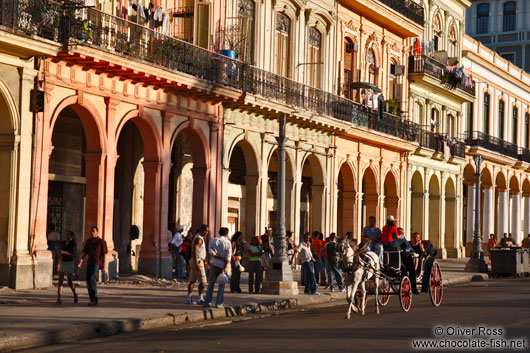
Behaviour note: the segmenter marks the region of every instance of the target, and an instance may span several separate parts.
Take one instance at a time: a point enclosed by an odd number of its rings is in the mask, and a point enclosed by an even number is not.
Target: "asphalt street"
[[[132,352],[392,352],[427,351],[412,347],[421,338],[447,345],[458,345],[471,346],[481,340],[486,344],[504,348],[495,350],[488,346],[474,352],[530,352],[530,278],[495,280],[445,288],[443,304],[438,308],[433,307],[427,294],[414,296],[411,309],[407,314],[401,311],[397,296],[391,297],[388,305],[382,308],[380,316],[375,314],[374,300],[370,297],[365,317],[353,314],[350,320],[344,320],[346,304],[337,304],[301,310],[294,310],[273,315],[252,316],[233,321],[220,321],[125,334],[108,337],[39,348],[25,352],[96,352],[101,353]],[[459,351],[456,349],[438,349],[433,351]],[[521,346],[515,349],[507,348],[511,344]]]

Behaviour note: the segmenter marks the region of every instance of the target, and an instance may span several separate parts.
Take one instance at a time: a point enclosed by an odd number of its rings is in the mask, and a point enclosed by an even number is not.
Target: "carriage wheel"
[[[358,289],[355,294],[354,301],[355,299],[355,304],[359,310],[364,310],[366,306],[366,301],[363,301],[363,298],[361,289]]]
[[[442,277],[440,267],[438,263],[434,262],[432,268],[429,280],[429,292],[431,300],[433,306],[437,307],[441,304],[443,297],[443,288]]]
[[[389,301],[391,289],[390,286],[387,281],[382,281],[386,284],[383,287],[383,289],[380,289],[378,296],[379,302],[380,305],[383,306],[387,305]]]
[[[400,297],[400,305],[402,309],[404,312],[408,312],[410,310],[412,297],[410,280],[408,276],[404,276],[401,281],[399,293]]]

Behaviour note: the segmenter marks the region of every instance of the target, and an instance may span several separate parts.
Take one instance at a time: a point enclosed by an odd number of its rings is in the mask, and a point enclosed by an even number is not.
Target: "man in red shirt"
[[[98,236],[98,226],[91,226],[91,238],[87,239],[84,245],[78,267],[81,268],[84,259],[88,256],[87,265],[86,279],[90,300],[89,306],[95,306],[98,304],[97,285],[99,274],[99,268],[105,275],[105,255],[108,252],[106,242]]]
[[[404,236],[399,236],[398,230],[396,226],[394,217],[391,214],[387,219],[387,224],[383,228],[382,232],[381,241],[386,249],[390,249],[399,248],[404,246],[406,250],[414,254],[415,254],[413,248]]]

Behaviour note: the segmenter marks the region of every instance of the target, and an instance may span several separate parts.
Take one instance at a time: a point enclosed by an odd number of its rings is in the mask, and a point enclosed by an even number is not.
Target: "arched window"
[[[345,85],[344,89],[344,93],[346,97],[353,100],[356,99],[356,90],[351,89],[351,84],[358,81],[357,56],[357,45],[350,39],[346,37],[344,44],[344,81]]]
[[[433,39],[434,43],[434,49],[435,51],[442,50],[441,43],[442,31],[442,27],[440,17],[438,14],[434,16],[433,23],[433,29],[434,35]]]
[[[504,101],[502,100],[499,101],[498,114],[498,138],[500,139],[504,139]]]
[[[449,38],[448,36],[449,41],[448,56],[451,57],[456,57],[458,56],[457,45],[457,39],[456,30],[454,25],[450,25]]]
[[[477,34],[484,34],[489,32],[489,4],[487,3],[482,3],[477,6],[477,31],[476,29]]]
[[[530,141],[528,141],[528,129],[530,128],[529,123],[530,125],[530,114],[526,113],[524,116],[524,148],[528,149],[529,148],[528,146]]]
[[[503,4],[503,30],[504,32],[511,31],[515,31],[516,29],[516,2],[514,1],[510,1]]]
[[[366,60],[368,67],[368,82],[372,84],[377,85],[377,73],[378,75],[375,58],[375,54],[372,48],[369,48],[367,52]]]
[[[517,107],[514,106],[512,112],[512,142],[513,144],[517,144],[517,119],[518,111]]]
[[[290,75],[290,38],[291,20],[285,13],[278,12],[276,18],[276,47],[275,54],[276,70],[277,74],[282,76],[289,77]]]
[[[489,130],[490,110],[490,96],[487,92],[484,95],[483,123],[483,131],[484,133],[489,135]]]
[[[321,50],[322,38],[322,34],[315,28],[309,28],[308,34],[309,54],[309,63],[311,63],[308,68],[309,72],[309,85],[317,88],[321,88],[321,79],[322,65],[320,64],[322,61]]]

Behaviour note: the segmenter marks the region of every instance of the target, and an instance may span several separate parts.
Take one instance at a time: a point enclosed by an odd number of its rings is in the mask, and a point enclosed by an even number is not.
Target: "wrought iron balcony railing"
[[[299,108],[344,121],[360,127],[371,129],[409,141],[418,141],[419,131],[418,125],[392,115],[369,109],[348,99],[257,68],[240,61],[234,60],[178,39],[167,36],[143,26],[94,9],[74,5],[62,7],[57,20],[61,29],[60,33],[54,33],[54,40],[58,40],[65,46],[79,45],[92,47],[133,60],[162,68],[169,71],[188,74],[208,82],[210,87],[229,87],[245,93],[260,96],[295,108]],[[13,29],[21,29],[20,21],[11,21]],[[22,2],[20,0],[0,0],[9,4]],[[35,15],[31,19],[40,23]]]
[[[503,140],[483,133],[478,131],[474,131],[472,132],[465,132],[466,139],[465,142],[468,146],[477,147],[482,147],[491,151],[499,153],[512,158],[519,159],[519,150],[517,145],[511,143]]]
[[[60,4],[46,0],[0,0],[0,25],[9,30],[15,32],[23,33],[27,35],[33,35],[58,42],[60,38],[61,21],[63,17],[63,13]]]
[[[437,79],[438,79],[450,89],[458,88],[459,89],[474,96],[475,94],[475,85],[472,80],[468,80],[468,76],[464,74],[459,80],[451,80],[451,74],[446,71],[445,65],[430,57],[425,55],[413,55],[409,57],[409,74],[426,74]]]
[[[423,7],[412,0],[378,0],[382,3],[403,15],[414,22],[423,27],[424,25],[424,11]]]

